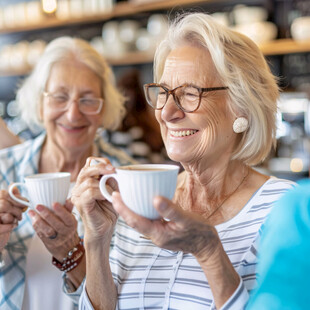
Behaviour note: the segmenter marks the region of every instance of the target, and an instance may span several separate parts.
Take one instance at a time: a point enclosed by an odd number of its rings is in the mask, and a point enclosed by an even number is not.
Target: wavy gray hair
[[[275,145],[277,101],[279,94],[277,83],[263,55],[254,42],[245,36],[217,23],[212,16],[202,13],[190,13],[181,15],[170,25],[167,35],[157,48],[154,61],[154,78],[155,82],[159,81],[163,73],[166,59],[170,51],[185,44],[199,46],[209,51],[220,80],[224,85],[229,87],[228,96],[228,106],[235,117],[242,116],[246,117],[250,123],[246,132],[242,133],[240,141],[234,152],[232,159],[242,160],[248,164],[257,164],[267,157],[271,149]]]
[[[121,93],[116,89],[114,76],[112,71],[103,57],[87,42],[81,39],[68,37],[60,37],[50,42],[30,75],[25,80],[17,92],[17,104],[23,120],[29,125],[33,124],[43,126],[39,116],[40,105],[42,104],[42,93],[45,89],[52,67],[57,62],[75,59],[77,61],[85,65],[97,75],[102,80],[102,91],[105,102],[105,106],[102,125],[107,129],[113,130],[117,128],[125,115],[125,109],[124,105],[125,99]]]

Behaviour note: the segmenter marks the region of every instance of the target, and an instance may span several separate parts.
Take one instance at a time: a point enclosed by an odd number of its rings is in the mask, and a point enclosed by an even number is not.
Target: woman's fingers
[[[30,210],[29,209],[28,214],[31,217],[32,221],[33,228],[34,228],[40,238],[44,237],[47,238],[56,234],[56,230],[47,223],[40,214],[34,211],[35,210]],[[36,209],[37,211],[38,209],[40,210],[42,206],[38,205]]]
[[[37,231],[42,230],[43,233],[47,228],[48,230],[47,235],[50,236],[50,230],[45,226],[47,225],[55,231],[59,233],[65,234],[69,231],[77,228],[77,222],[73,214],[66,209],[65,207],[58,203],[53,203],[53,210],[51,210],[45,206],[39,205],[35,208],[37,212],[40,217],[34,218],[33,225]]]
[[[71,200],[71,198],[70,198],[66,200],[64,207],[65,207],[67,211],[71,213],[74,207],[74,205]]]
[[[3,213],[1,214],[0,215],[0,223],[5,224],[14,224],[18,223],[18,219],[11,214],[7,213]]]
[[[19,220],[21,220],[22,216],[22,212],[24,211],[25,205],[23,205],[15,201],[11,198],[6,190],[1,190],[0,193],[0,214],[3,213],[8,213],[15,217]],[[21,198],[25,199],[18,194],[19,193],[18,190],[17,190],[18,197]]]
[[[4,191],[6,192],[6,196],[9,202],[10,202],[15,205],[15,206],[20,208],[25,209],[25,205],[20,203],[15,200],[9,195],[8,191]],[[12,193],[18,198],[25,201],[25,202],[29,202],[29,201],[26,197],[22,196],[21,195],[17,187],[15,187],[12,189]]]
[[[115,210],[125,221],[129,226],[137,230],[141,233],[148,236],[152,233],[153,227],[153,221],[146,218],[137,214],[127,207],[122,200],[119,192],[113,192],[112,197],[113,206]]]
[[[112,173],[116,170],[115,169],[111,164],[109,160],[105,158],[93,157],[89,157],[87,160],[85,165],[81,170],[78,176],[77,180],[77,184],[84,182],[87,179],[92,177],[93,178],[98,179],[98,176]],[[96,164],[90,164],[96,160]]]
[[[160,196],[156,196],[153,200],[153,204],[155,208],[162,217],[167,220],[180,223],[184,221],[186,217],[183,210],[168,199],[164,197]]]
[[[1,239],[1,234],[3,234],[11,232],[17,225],[18,224],[13,223],[15,224],[0,224],[0,237]]]

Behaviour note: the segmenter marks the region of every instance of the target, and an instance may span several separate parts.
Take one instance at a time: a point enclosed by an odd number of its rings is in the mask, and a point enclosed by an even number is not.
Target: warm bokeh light
[[[57,0],[42,0],[42,8],[44,12],[45,13],[50,14],[55,12],[57,8]]]
[[[290,168],[292,172],[301,172],[303,168],[303,163],[302,159],[298,158],[293,158],[290,163]]]

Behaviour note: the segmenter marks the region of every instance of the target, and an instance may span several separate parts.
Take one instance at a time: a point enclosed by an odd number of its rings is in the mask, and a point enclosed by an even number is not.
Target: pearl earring
[[[236,133],[241,133],[245,131],[248,127],[248,120],[246,118],[242,117],[239,117],[234,121],[233,126],[233,131]]]

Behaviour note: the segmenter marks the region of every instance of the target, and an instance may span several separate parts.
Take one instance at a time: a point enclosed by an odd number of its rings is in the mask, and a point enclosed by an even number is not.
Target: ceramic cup
[[[175,165],[157,164],[142,164],[136,165],[123,166],[116,168],[116,173],[114,174],[106,175],[101,178],[99,186],[102,194],[107,200],[111,202],[112,198],[106,187],[106,183],[109,178],[114,178],[117,182],[121,196],[124,202],[131,210],[140,215],[150,219],[157,219],[160,217],[157,211],[153,206],[153,198],[158,195],[163,196],[169,199],[173,198],[175,192],[179,167]]]
[[[58,202],[64,204],[67,198],[70,186],[70,173],[64,172],[59,172],[55,173],[41,173],[28,176],[24,178],[24,182],[13,183],[9,187],[8,191],[11,197],[16,201],[20,203],[25,205],[30,208],[35,208],[36,205],[41,204],[50,208],[54,202]],[[27,193],[26,196],[29,200],[29,203],[16,197],[13,193],[13,188],[15,187],[25,188]]]

